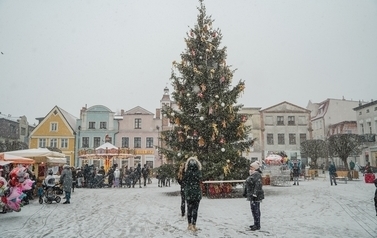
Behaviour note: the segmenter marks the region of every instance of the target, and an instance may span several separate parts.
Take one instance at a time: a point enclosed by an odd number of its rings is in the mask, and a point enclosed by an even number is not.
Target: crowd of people
[[[85,188],[100,188],[104,187],[117,188],[123,187],[134,188],[136,184],[136,186],[142,187],[142,185],[145,187],[153,181],[151,180],[152,172],[151,168],[145,163],[142,168],[140,162],[135,168],[131,167],[131,168],[124,167],[119,169],[118,164],[114,164],[106,173],[104,166],[97,168],[92,165],[85,164],[82,168],[71,168],[72,172],[73,181],[73,185],[72,192],[74,191],[74,187]]]

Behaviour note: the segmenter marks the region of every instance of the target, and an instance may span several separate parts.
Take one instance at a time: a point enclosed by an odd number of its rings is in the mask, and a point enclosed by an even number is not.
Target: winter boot
[[[194,232],[198,230],[199,229],[195,226],[197,225],[192,225],[192,226],[191,230],[194,231]]]
[[[192,230],[193,225],[192,224],[188,224],[188,228],[186,229],[191,230]]]
[[[259,230],[260,230],[260,226],[258,226],[254,225],[250,227],[252,231]]]
[[[296,185],[296,183],[292,184],[295,185]]]

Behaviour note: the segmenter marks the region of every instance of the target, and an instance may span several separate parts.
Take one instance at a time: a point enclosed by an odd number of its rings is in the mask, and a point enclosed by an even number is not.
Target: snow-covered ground
[[[367,238],[377,237],[377,217],[374,208],[373,199],[375,188],[374,184],[367,184],[362,180],[345,182],[339,182],[337,186],[330,186],[330,182],[320,177],[315,180],[301,181],[299,186],[282,187],[264,186],[266,197],[261,206],[262,217],[261,221],[262,231],[249,231],[248,226],[252,224],[252,217],[248,203],[245,198],[213,199],[203,198],[200,204],[197,226],[200,230],[195,233],[188,231],[186,219],[180,216],[180,197],[172,195],[178,193],[179,185],[173,183],[171,187],[157,187],[156,180],[145,188],[130,188],[76,189],[72,196],[71,204],[39,204],[37,200],[33,200],[30,205],[23,207],[21,213],[14,212],[0,215],[0,237],[151,237],[293,237],[358,237]]]

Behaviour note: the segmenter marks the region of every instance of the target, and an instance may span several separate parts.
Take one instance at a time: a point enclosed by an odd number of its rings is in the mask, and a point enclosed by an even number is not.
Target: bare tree
[[[318,158],[323,158],[327,157],[327,145],[325,141],[317,139],[313,140],[307,140],[302,142],[300,146],[300,151],[302,155],[306,155],[309,158],[311,158],[311,161],[314,162],[314,163],[316,167],[318,166],[317,163]]]
[[[11,151],[19,150],[28,149],[28,145],[24,142],[18,141],[13,141],[5,140],[5,142],[1,141],[0,144],[0,152],[4,152]]]
[[[335,134],[337,135],[333,135],[328,138],[328,144],[329,156],[332,157],[339,157],[343,162],[345,167],[349,172],[349,169],[348,165],[347,160],[350,155],[360,154],[361,152],[361,147],[360,147],[362,143],[360,136],[356,134]],[[350,171],[347,176],[350,178]]]

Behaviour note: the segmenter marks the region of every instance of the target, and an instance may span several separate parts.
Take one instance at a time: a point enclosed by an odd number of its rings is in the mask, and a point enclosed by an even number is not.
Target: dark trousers
[[[253,215],[254,223],[254,225],[258,227],[259,229],[260,227],[260,219],[261,215],[260,208],[260,202],[256,202],[252,201],[250,203],[252,215]]]
[[[330,182],[332,186],[334,182],[335,185],[337,185],[336,179],[335,175],[330,175]]]
[[[374,196],[374,201],[376,213],[377,216],[377,196],[375,198]]]
[[[141,187],[141,177],[139,176],[140,177],[136,177],[135,181],[134,179],[133,188],[135,184],[137,184],[138,181],[139,183],[139,187]]]
[[[183,217],[185,214],[185,204],[186,206],[185,196],[184,189],[181,188],[180,195],[181,193],[181,213]]]
[[[144,176],[143,176],[144,181],[144,185],[145,187],[148,179],[148,177]]]
[[[196,225],[197,218],[198,214],[198,210],[200,202],[200,200],[188,200],[187,203],[187,214],[188,222],[189,224]]]

